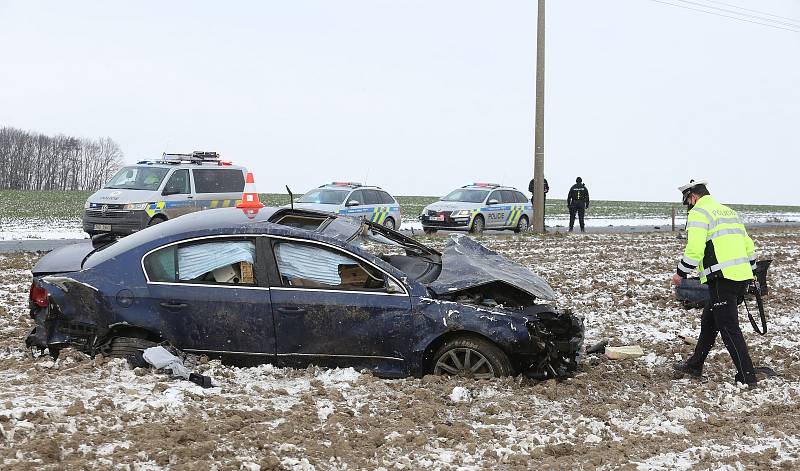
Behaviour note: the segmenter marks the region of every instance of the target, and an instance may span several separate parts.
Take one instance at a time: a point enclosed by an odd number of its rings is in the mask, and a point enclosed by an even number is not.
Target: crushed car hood
[[[527,268],[511,261],[465,235],[454,235],[442,253],[442,271],[438,278],[427,286],[438,295],[447,295],[459,291],[499,281],[504,282],[521,290],[537,298],[547,301],[555,301],[555,294],[550,286],[540,277]]]

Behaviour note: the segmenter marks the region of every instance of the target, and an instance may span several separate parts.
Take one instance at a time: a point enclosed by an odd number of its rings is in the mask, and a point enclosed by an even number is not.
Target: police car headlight
[[[470,216],[470,211],[468,210],[459,210],[451,213],[451,217],[453,218],[468,217]]]
[[[124,209],[129,210],[145,210],[149,203],[145,202],[142,203],[129,203],[124,206]]]

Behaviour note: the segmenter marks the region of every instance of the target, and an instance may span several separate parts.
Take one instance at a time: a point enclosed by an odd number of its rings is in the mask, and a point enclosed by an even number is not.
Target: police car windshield
[[[486,190],[458,189],[453,191],[441,199],[443,201],[466,202],[473,203],[482,203],[490,191]]]
[[[302,203],[330,204],[335,205],[342,204],[349,193],[349,190],[316,189],[314,189],[303,195],[297,202]]]
[[[158,189],[162,181],[169,170],[168,168],[152,167],[131,166],[122,168],[109,182],[105,188],[118,189],[147,190],[153,191]]]

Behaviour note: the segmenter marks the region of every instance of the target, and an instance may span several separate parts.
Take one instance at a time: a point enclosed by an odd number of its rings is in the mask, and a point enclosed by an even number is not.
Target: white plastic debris
[[[633,345],[632,346],[606,347],[605,352],[606,357],[613,360],[617,360],[633,358],[637,358],[643,356],[644,352],[640,345]]]
[[[167,368],[171,370],[174,375],[188,380],[190,376],[190,372],[184,365],[180,358],[172,354],[163,347],[161,346],[147,348],[143,352],[143,359],[157,369]]]

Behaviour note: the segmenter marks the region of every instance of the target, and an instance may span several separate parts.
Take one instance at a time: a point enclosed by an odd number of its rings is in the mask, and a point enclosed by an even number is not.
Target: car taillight
[[[36,305],[40,307],[47,307],[49,303],[48,302],[48,292],[42,287],[38,285],[34,282],[31,286],[30,291],[30,300]]]

